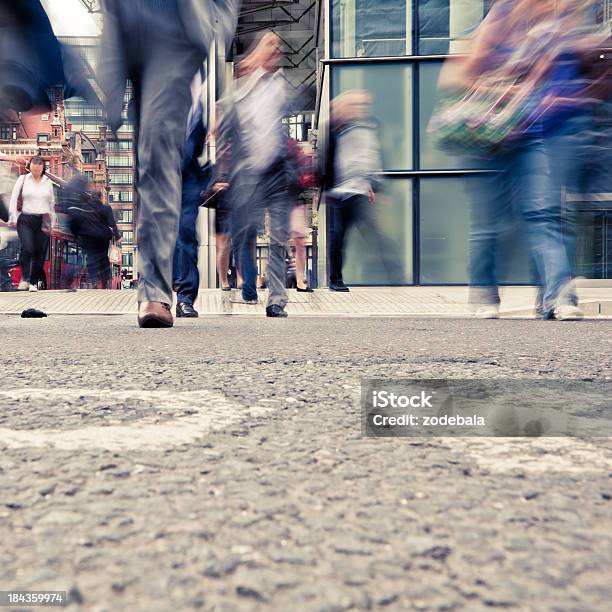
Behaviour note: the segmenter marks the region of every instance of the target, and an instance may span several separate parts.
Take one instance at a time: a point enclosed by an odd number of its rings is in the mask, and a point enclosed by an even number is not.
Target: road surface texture
[[[611,323],[607,321],[557,322],[350,318],[266,320],[260,317],[222,317],[178,322],[174,330],[138,330],[133,317],[54,316],[38,321],[0,315],[2,363],[0,397],[0,589],[69,590],[70,609],[97,610],[333,611],[350,610],[609,610],[612,593],[612,445],[610,438],[574,439],[443,438],[363,439],[360,429],[359,387],[362,377],[609,379],[612,374]]]

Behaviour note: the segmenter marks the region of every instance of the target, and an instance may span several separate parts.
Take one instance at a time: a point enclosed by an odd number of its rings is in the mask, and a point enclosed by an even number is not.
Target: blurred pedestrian
[[[513,216],[519,217],[525,227],[532,263],[534,283],[540,287],[537,308],[542,318],[578,319],[583,317],[577,301],[562,223],[562,189],[567,185],[572,163],[572,138],[590,124],[594,101],[592,83],[585,82],[580,67],[582,56],[604,39],[596,32],[592,0],[498,0],[473,36],[471,54],[448,62],[441,75],[440,86],[456,92],[460,101],[452,112],[487,107],[492,111],[474,112],[456,126],[473,142],[480,141],[480,165],[499,173],[482,179],[478,185],[473,185],[470,242],[470,299],[479,318],[497,318],[499,308],[497,248],[499,240]]]
[[[65,99],[77,95],[93,100],[94,94],[86,78],[83,63],[77,55],[69,49],[61,46],[54,34],[49,20],[40,0],[0,0],[0,116],[7,110],[24,112],[36,109],[42,112],[51,110],[50,102],[47,91],[50,87],[63,86]]]
[[[217,122],[218,128],[216,132],[216,163],[214,173],[215,183],[206,195],[206,204],[215,210],[215,219],[214,223],[216,251],[216,263],[220,286],[222,291],[227,292],[231,291],[230,275],[232,271],[230,267],[233,249],[231,235],[231,200],[227,192],[230,168],[232,161],[232,141],[235,147],[234,134],[230,133],[232,126],[230,120],[233,115],[228,111],[224,117],[223,104],[217,106]],[[236,272],[235,287],[239,289],[242,281],[236,267],[234,271]]]
[[[0,221],[7,222],[8,222],[9,218],[9,209],[7,205],[6,205],[3,197],[1,193],[0,195]]]
[[[242,295],[232,301],[247,304],[257,304],[257,268],[254,254],[258,230],[262,229],[266,211],[269,219],[269,259],[267,274],[269,291],[266,313],[267,317],[287,317],[285,306],[287,302],[285,260],[285,254],[290,210],[288,188],[292,181],[290,177],[291,168],[287,161],[288,140],[281,120],[289,114],[292,102],[285,77],[280,69],[282,50],[280,38],[275,33],[266,33],[243,61],[244,76],[237,81],[235,93],[225,102],[224,115],[225,128],[219,136],[230,141],[231,161],[228,180],[229,184],[227,195],[232,204],[231,226],[233,247],[238,256],[238,268],[243,278]]]
[[[18,287],[19,290],[37,291],[39,283],[46,285],[43,266],[49,243],[49,236],[55,216],[55,198],[52,181],[46,176],[45,161],[41,156],[33,156],[28,165],[28,173],[21,176],[16,182],[11,196],[9,225],[17,227],[20,244],[20,260],[21,280]]]
[[[353,226],[357,226],[366,239],[370,239],[383,264],[390,283],[395,284],[401,282],[398,260],[394,253],[394,246],[382,236],[376,216],[377,193],[380,187],[380,175],[382,164],[377,126],[372,118],[371,111],[372,100],[370,94],[364,91],[352,90],[339,95],[332,101],[329,130],[323,128],[324,140],[320,162],[321,181],[326,192],[329,218],[328,254],[329,276],[329,289],[338,292],[349,292],[343,278],[343,268],[347,234]]]
[[[237,20],[238,0],[224,0],[205,2],[194,0],[106,0],[100,69],[100,81],[106,96],[106,108],[110,127],[114,132],[121,126],[124,95],[127,77],[131,80],[134,92],[130,110],[135,128],[135,184],[139,206],[139,263],[140,279],[138,284],[139,322],[140,327],[170,327],[174,324],[171,311],[173,258],[179,222],[181,199],[181,155],[191,101],[190,83],[205,59],[215,36],[224,39],[226,49],[231,46]]]
[[[197,224],[202,195],[208,187],[212,176],[212,170],[209,162],[201,167],[199,158],[203,155],[206,137],[205,119],[201,100],[202,88],[202,80],[199,70],[192,84],[192,106],[189,116],[186,141],[183,149],[181,207],[178,236],[174,254],[173,273],[173,285],[177,294],[176,317],[197,318],[198,314],[194,307],[198,294],[200,280],[198,266],[198,247]]]
[[[11,270],[19,261],[17,254],[19,250],[15,244],[19,241],[14,236],[15,232],[6,227],[0,227],[0,291],[14,291],[12,280]]]
[[[306,202],[304,198],[304,192],[308,189],[315,187],[316,181],[314,170],[312,166],[312,157],[305,154],[296,140],[289,139],[289,160],[296,166],[291,176],[295,179],[290,187],[289,192],[291,206],[289,239],[293,242],[294,248],[295,283],[297,292],[313,292],[312,288],[306,283],[306,254],[307,221]]]
[[[103,289],[111,288],[111,272],[108,254],[110,244],[112,240],[121,241],[121,235],[117,227],[112,208],[101,201],[100,196],[84,174],[77,174],[67,184],[63,197],[63,205],[71,220],[71,229],[87,256],[87,269],[90,281],[96,289],[100,284]]]

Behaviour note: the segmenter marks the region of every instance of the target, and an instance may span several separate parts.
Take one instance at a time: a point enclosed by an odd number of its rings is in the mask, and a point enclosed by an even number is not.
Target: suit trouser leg
[[[136,172],[139,208],[138,232],[140,281],[138,287],[138,300],[172,303],[172,278],[173,256],[178,230],[181,200],[181,178],[180,165],[188,113],[191,104],[190,83],[203,58],[199,53],[184,47],[177,41],[177,47],[167,46],[151,47],[151,54],[143,70],[140,91],[137,96],[139,104],[139,117],[137,153],[138,165]]]
[[[201,185],[199,180],[189,176],[184,176],[183,181],[179,227],[177,240],[174,254],[173,271],[173,280],[177,293],[177,302],[194,304],[198,294],[199,284],[197,222],[199,209]]]
[[[243,280],[242,293],[243,300],[253,300],[257,299],[256,281],[257,277],[257,269],[254,257],[254,252],[257,236],[257,212],[253,203],[246,200],[238,200],[234,205],[231,212],[231,226],[232,246],[234,250],[239,270]]]
[[[351,207],[344,201],[331,204],[328,208],[328,212],[330,220],[329,231],[329,284],[338,284],[343,282],[343,270],[344,258],[346,235],[352,223]]]
[[[288,233],[290,206],[287,193],[282,193],[273,196],[268,200],[267,205],[269,217],[270,251],[268,267],[268,285],[269,289],[268,306],[277,305],[284,307],[288,301],[285,287],[286,279],[286,245],[288,238]]]

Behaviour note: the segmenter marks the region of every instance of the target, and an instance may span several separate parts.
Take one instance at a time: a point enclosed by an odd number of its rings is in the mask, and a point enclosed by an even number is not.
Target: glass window
[[[333,57],[367,57],[412,55],[412,2],[408,0],[332,0],[332,19]]]
[[[431,55],[450,54],[462,51],[459,41],[472,31],[481,21],[492,3],[492,0],[419,0],[419,39],[418,43],[420,55]]]
[[[116,215],[116,219],[118,223],[133,223],[133,210],[120,209],[115,211]]]
[[[133,253],[129,252],[130,253],[122,253],[122,266],[125,267],[132,267],[133,265]]]
[[[468,284],[468,242],[470,231],[470,207],[474,197],[482,197],[486,192],[486,180],[499,180],[492,175],[488,179],[475,177],[467,178],[450,178],[420,179],[420,283],[425,284]],[[499,282],[517,284],[529,282],[528,265],[528,248],[524,240],[524,234],[519,223],[509,219],[510,223],[506,224],[499,240],[497,255]]]
[[[473,158],[452,154],[436,146],[427,130],[431,117],[439,102],[440,94],[437,84],[442,62],[424,62],[419,65],[419,90],[420,112],[419,116],[420,136],[420,169],[477,169],[479,165],[478,161]]]
[[[130,156],[120,157],[122,156],[108,156],[108,165],[112,167],[132,167],[132,157]]]
[[[110,141],[106,144],[110,150],[132,150],[132,140],[124,140],[122,141]]]
[[[390,179],[385,182],[383,191],[378,196],[378,202],[374,205],[366,204],[366,212],[374,214],[371,219],[364,218],[362,224],[358,224],[347,234],[343,273],[344,282],[348,284],[365,285],[400,285],[413,283],[413,228],[412,181],[408,179]],[[328,241],[330,235],[331,207],[327,207],[328,228]]]
[[[133,180],[133,174],[110,174],[109,180],[111,184],[132,184]]]
[[[332,72],[332,96],[345,91],[355,89],[364,89],[369,91],[373,98],[373,113],[380,125],[380,137],[382,150],[383,166],[385,170],[407,170],[413,168],[412,149],[412,67],[408,65],[388,64],[389,65],[372,64],[368,65],[334,66]]]
[[[109,191],[109,200],[112,202],[133,202],[133,192],[129,191]]]
[[[297,115],[293,115],[282,120],[283,122],[288,128],[289,137],[303,143],[308,140],[309,131],[312,127],[313,118],[313,114],[299,114]]]
[[[122,243],[125,245],[132,245],[133,243],[133,231],[121,231],[122,239]]]

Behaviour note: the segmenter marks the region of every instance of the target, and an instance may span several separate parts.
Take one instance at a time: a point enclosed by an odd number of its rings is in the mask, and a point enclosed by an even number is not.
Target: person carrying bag
[[[52,183],[45,173],[45,163],[43,157],[35,156],[30,161],[28,167],[29,173],[19,178],[14,187],[11,198],[9,220],[10,226],[16,226],[21,245],[20,263],[21,275],[19,290],[37,291],[39,282],[45,283],[45,277],[43,266],[49,243],[49,236],[55,211],[55,198]]]

